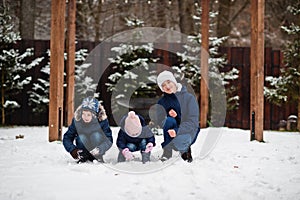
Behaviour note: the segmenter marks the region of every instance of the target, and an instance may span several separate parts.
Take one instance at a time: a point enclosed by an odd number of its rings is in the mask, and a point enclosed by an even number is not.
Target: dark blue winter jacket
[[[173,144],[175,145],[175,149],[176,149],[181,152],[186,152],[189,146],[193,144],[196,140],[200,130],[199,123],[199,110],[198,103],[196,100],[195,96],[188,92],[185,86],[183,86],[180,91],[178,91],[174,94],[177,98],[180,105],[181,117],[180,123],[178,128],[173,128],[176,132],[176,137],[172,139]],[[164,121],[163,118],[166,119],[166,113],[162,115],[162,112],[165,112],[163,107],[157,107],[158,117],[157,115],[158,123],[162,128],[165,124],[160,122]],[[163,148],[165,146],[165,142],[169,142],[165,140],[162,144]]]
[[[82,125],[78,125],[81,123],[77,121],[73,118],[71,125],[69,126],[67,131],[66,132],[63,137],[63,145],[67,152],[72,152],[76,147],[74,143],[75,140],[78,136],[78,134],[89,134],[94,132],[95,131],[99,131],[100,129],[101,134],[104,134],[111,143],[113,143],[112,132],[110,128],[108,120],[106,119],[99,122],[96,117],[91,123],[98,123],[96,124],[90,124],[85,126],[83,122]]]
[[[125,130],[124,125],[125,127],[125,120],[127,116],[126,114],[121,120],[120,125],[121,128],[120,129],[118,133],[117,141],[116,143],[118,148],[123,149],[127,148],[126,144],[131,143],[132,143],[138,146],[144,138],[145,140],[146,138],[146,143],[150,143],[149,142],[153,143],[153,146],[155,146],[155,139],[154,135],[151,130],[146,124],[144,118],[139,115],[138,115],[141,122],[142,127],[142,131],[140,135],[137,137],[132,137],[127,134],[124,130]]]
[[[160,98],[158,102],[158,104],[163,106],[166,112],[167,116],[169,116],[169,111],[173,109],[177,114],[176,118],[175,119],[178,125],[180,124],[181,118],[181,111],[180,104],[178,100],[176,95],[173,93],[171,94],[163,93],[163,97]]]

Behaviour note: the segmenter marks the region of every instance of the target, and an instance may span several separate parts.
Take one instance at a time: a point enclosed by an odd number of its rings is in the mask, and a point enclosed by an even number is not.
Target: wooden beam
[[[63,92],[64,70],[64,45],[65,17],[65,0],[52,0],[51,7],[51,29],[50,52],[51,52],[50,59],[50,72],[49,111],[49,141],[61,140],[62,134],[63,112]]]
[[[208,72],[209,42],[209,0],[202,0],[201,3],[202,10],[201,19],[201,33],[202,37],[201,48],[201,73],[200,94],[200,126],[203,128],[207,126],[208,105],[209,94],[208,93],[208,86],[207,88],[208,82]]]
[[[252,141],[254,139],[261,142],[263,141],[264,110],[264,96],[263,92],[264,82],[264,0],[251,0],[251,53],[250,60],[251,58],[250,81],[250,91],[251,95],[250,100],[250,122],[254,123],[250,126],[251,134],[254,133],[254,137],[250,137]]]
[[[70,125],[73,117],[74,111],[74,98],[75,76],[75,54],[76,46],[75,42],[76,28],[76,0],[69,0],[68,3],[68,8],[67,35],[66,48],[67,52],[66,73],[66,81],[67,85],[66,92],[66,123],[68,123],[64,125]]]

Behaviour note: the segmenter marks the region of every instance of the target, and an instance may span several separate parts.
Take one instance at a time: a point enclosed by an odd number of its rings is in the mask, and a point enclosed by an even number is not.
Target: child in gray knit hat
[[[163,95],[158,101],[156,108],[157,115],[156,124],[163,128],[163,135],[164,141],[162,142],[163,154],[161,157],[161,161],[165,161],[172,157],[172,150],[179,151],[183,160],[189,162],[193,161],[191,150],[191,146],[196,140],[200,129],[199,126],[199,109],[197,101],[194,95],[188,92],[186,87],[177,82],[172,72],[168,71],[162,71],[157,77],[157,84],[163,93]]]

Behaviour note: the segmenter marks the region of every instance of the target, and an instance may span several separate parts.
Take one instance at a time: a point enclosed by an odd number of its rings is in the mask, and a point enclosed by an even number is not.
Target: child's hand
[[[127,148],[126,148],[122,150],[122,153],[126,160],[129,161],[133,159],[134,157],[132,153],[133,152],[129,152],[131,151]]]
[[[75,149],[70,153],[75,160],[77,160],[85,158],[87,155],[85,154],[87,153],[80,149]]]
[[[171,109],[169,112],[169,115],[174,118],[178,115],[177,114],[175,110]]]
[[[168,132],[171,138],[172,136],[172,138],[176,137],[176,131],[174,129],[170,129],[169,131],[168,129]]]
[[[94,148],[94,149],[89,152],[94,156],[98,156],[100,153],[100,149],[97,147]]]
[[[104,108],[100,103],[99,107],[99,111],[98,118],[99,121],[103,121],[103,120],[107,119],[107,117],[106,112]]]
[[[153,143],[149,142],[146,146],[145,152],[147,153],[152,151],[153,147]]]
[[[75,159],[80,159],[81,157],[80,158],[80,154],[82,151],[83,150],[75,149],[71,152],[70,151],[71,156]]]

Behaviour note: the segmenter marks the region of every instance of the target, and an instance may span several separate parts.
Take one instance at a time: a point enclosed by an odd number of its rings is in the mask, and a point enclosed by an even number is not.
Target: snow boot
[[[142,163],[145,164],[146,162],[150,162],[150,152],[146,153],[147,152],[141,152],[142,158]]]
[[[172,149],[170,148],[163,148],[163,153],[160,159],[162,162],[163,162],[171,158],[172,156]]]
[[[104,163],[103,156],[104,153],[102,153],[100,148],[98,147],[95,148],[89,152],[91,154],[92,158],[91,157],[92,161],[94,160],[97,160],[99,162]]]
[[[121,151],[120,149],[117,160],[119,162],[125,162],[125,160],[126,160]]]
[[[183,160],[189,162],[189,163],[193,161],[193,160],[191,152],[191,148],[189,147],[187,152],[182,153],[181,156]]]
[[[84,150],[81,152],[79,152],[79,157],[80,155],[79,161],[78,159],[77,163],[83,163],[89,161],[93,161],[94,159],[94,157],[88,152]]]

